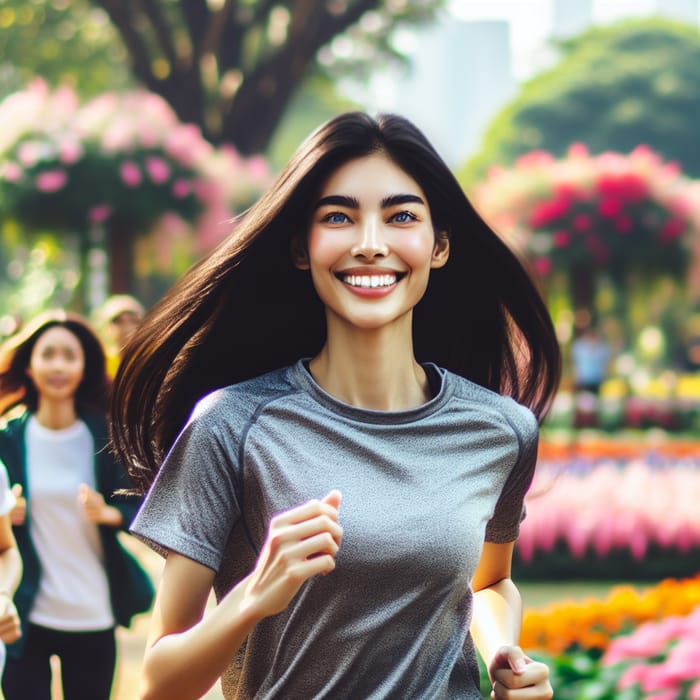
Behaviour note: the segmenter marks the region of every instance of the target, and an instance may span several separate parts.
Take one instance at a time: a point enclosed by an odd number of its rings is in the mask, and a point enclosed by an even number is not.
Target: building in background
[[[664,15],[674,19],[696,25],[700,22],[700,4],[699,0],[655,0],[654,7],[656,13]]]
[[[553,0],[553,15],[551,35],[555,38],[567,38],[585,31],[593,22],[593,0]]]
[[[605,24],[628,17],[662,15],[698,26],[700,22],[700,0],[517,0],[451,0],[452,13],[412,34],[409,67],[402,71],[395,69],[379,70],[368,85],[354,86],[352,97],[372,112],[395,111],[412,119],[428,136],[451,166],[460,166],[478,150],[480,139],[493,118],[516,94],[520,83],[550,66],[557,56],[547,45],[549,40],[573,36],[596,24]]]
[[[447,18],[418,31],[415,36],[416,47],[407,70],[382,75],[371,85],[371,111],[395,111],[406,116],[421,128],[450,165],[461,164],[477,147],[483,131],[493,115],[515,95],[516,81],[513,75],[508,22],[501,20],[486,20],[466,21]]]

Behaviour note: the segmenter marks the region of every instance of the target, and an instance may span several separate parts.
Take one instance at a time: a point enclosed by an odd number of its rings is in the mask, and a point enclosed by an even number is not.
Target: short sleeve
[[[507,479],[498,500],[492,517],[487,526],[485,536],[486,541],[494,543],[505,543],[515,541],[519,535],[520,525],[526,514],[524,501],[533,479],[536,465],[539,433],[537,421],[533,413],[521,405],[514,417],[513,425],[519,441],[519,453],[518,458]]]
[[[9,513],[14,507],[16,503],[16,500],[9,487],[9,478],[5,465],[0,460],[0,516],[3,516]]]
[[[163,555],[170,551],[178,552],[218,572],[229,533],[238,521],[241,511],[240,507],[237,460],[240,434],[227,418],[227,411],[221,407],[221,394],[216,392],[201,401],[196,408],[191,419],[177,438],[162,465],[130,529],[134,535]]]

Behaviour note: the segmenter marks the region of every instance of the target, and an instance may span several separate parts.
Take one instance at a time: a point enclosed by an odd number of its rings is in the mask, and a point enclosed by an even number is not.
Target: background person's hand
[[[273,615],[284,610],[306,580],[318,574],[327,574],[335,568],[335,556],[341,545],[342,529],[338,522],[341,493],[335,490],[320,500],[314,500],[273,517],[269,525],[267,537],[255,568],[248,578],[243,606],[253,606],[261,617]]]
[[[11,489],[16,501],[14,508],[10,512],[10,520],[13,525],[20,525],[24,524],[26,517],[26,511],[27,507],[26,500],[23,495],[23,488],[21,484],[14,484]]]
[[[6,644],[11,644],[21,637],[21,629],[19,615],[12,599],[7,593],[0,593],[0,640]]]
[[[533,660],[526,655],[519,646],[502,646],[490,662],[489,673],[493,686],[491,696],[492,700],[550,700],[553,696],[553,691],[549,679],[549,669],[547,665]]]
[[[116,527],[122,524],[122,515],[120,511],[113,506],[106,504],[103,495],[86,484],[79,485],[78,501],[84,516],[88,522]]]

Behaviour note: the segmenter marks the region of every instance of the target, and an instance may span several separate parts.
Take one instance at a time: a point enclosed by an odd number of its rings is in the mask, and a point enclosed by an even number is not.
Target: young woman
[[[186,275],[147,317],[125,352],[113,395],[113,443],[137,485],[148,494],[132,530],[167,556],[143,666],[142,698],[200,698],[220,675],[226,698],[480,698],[475,643],[489,666],[494,698],[551,698],[547,666],[532,661],[517,647],[521,614],[519,593],[510,579],[511,557],[536,459],[537,417],[543,415],[559,381],[559,351],[547,310],[524,268],[473,209],[452,174],[421,133],[403,118],[349,113],[329,121],[306,141],[262,199],[240,218],[230,238]],[[219,604],[205,616],[205,603],[213,585]]]
[[[109,700],[116,662],[115,624],[128,624],[133,614],[147,609],[152,591],[148,577],[118,541],[117,532],[129,526],[138,504],[134,498],[114,495],[126,486],[126,475],[105,449],[107,434],[105,417],[109,385],[102,346],[88,323],[80,317],[60,310],[41,314],[0,347],[0,414],[21,404],[27,409],[7,421],[0,430],[0,456],[23,503],[13,515],[15,534],[25,569],[14,599],[23,627],[22,639],[8,647],[8,658],[2,684],[7,700],[41,700],[51,697],[51,655],[60,657],[63,692],[66,700],[85,698]],[[140,593],[130,586],[135,581]]]

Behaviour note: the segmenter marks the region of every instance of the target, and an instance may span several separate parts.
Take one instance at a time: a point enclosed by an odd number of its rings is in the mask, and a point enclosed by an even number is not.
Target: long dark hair
[[[74,397],[77,413],[89,411],[106,414],[108,409],[110,382],[105,367],[105,355],[101,342],[87,320],[78,314],[59,309],[44,312],[33,318],[16,333],[5,341],[0,348],[0,415],[21,404],[34,413],[38,407],[38,395],[35,385],[27,373],[35,344],[46,331],[53,327],[65,328],[77,338],[82,348],[84,356],[84,368],[83,377]]]
[[[422,133],[405,118],[386,114],[376,119],[354,112],[338,116],[320,127],[304,142],[266,194],[234,223],[233,232],[219,247],[192,268],[149,313],[125,351],[116,379],[112,402],[112,444],[120,460],[127,465],[133,482],[141,492],[147,489],[163,457],[187,419],[196,401],[212,389],[249,378],[318,353],[325,339],[325,311],[312,286],[310,275],[293,267],[290,255],[291,238],[307,232],[313,200],[327,178],[345,162],[374,153],[385,154],[418,183],[428,199],[435,232],[446,232],[450,238],[450,259],[444,268],[433,271],[426,294],[414,311],[414,342],[417,360],[429,360],[487,387],[513,396],[542,418],[558,385],[560,370],[559,348],[546,306],[531,278],[512,252],[475,211],[452,173]]]

